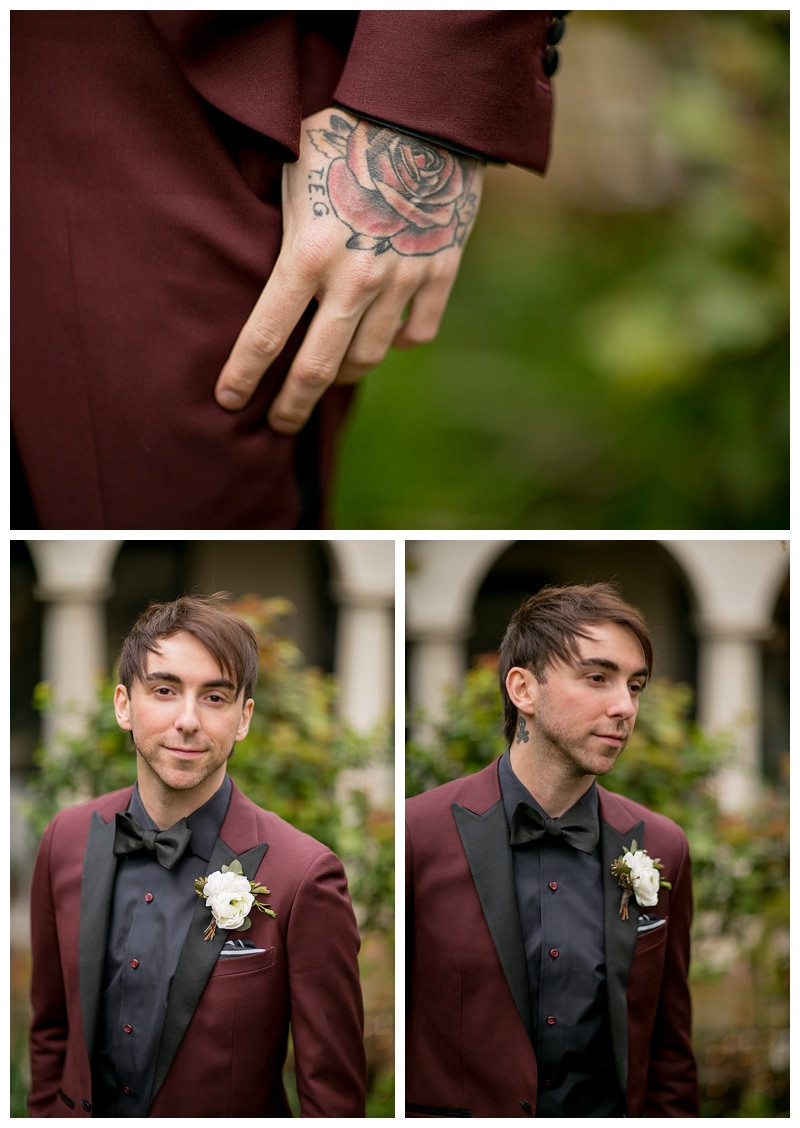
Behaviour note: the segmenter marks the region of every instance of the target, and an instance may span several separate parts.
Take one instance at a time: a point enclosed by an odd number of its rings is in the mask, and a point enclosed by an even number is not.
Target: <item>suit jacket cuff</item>
[[[542,66],[550,14],[546,12],[442,11],[383,11],[361,11],[345,65],[334,95],[335,101],[358,115],[376,120],[489,160],[514,163],[540,172],[546,167],[549,150],[551,110],[551,88]]]

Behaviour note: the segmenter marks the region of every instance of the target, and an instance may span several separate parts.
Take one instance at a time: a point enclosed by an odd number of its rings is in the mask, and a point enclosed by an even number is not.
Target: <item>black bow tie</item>
[[[185,818],[165,830],[159,831],[145,829],[133,816],[126,812],[116,814],[116,823],[113,853],[118,856],[131,854],[144,850],[154,852],[159,863],[168,870],[174,869],[187,847],[192,835]]]
[[[519,802],[513,815],[510,839],[511,845],[516,846],[535,841],[546,834],[563,838],[565,842],[577,849],[588,854],[592,853],[599,839],[599,826],[597,817],[582,808],[559,818],[542,817],[535,809],[525,802]]]

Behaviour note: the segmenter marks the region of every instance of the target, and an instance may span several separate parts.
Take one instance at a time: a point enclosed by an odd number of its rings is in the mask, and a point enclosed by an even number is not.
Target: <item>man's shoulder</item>
[[[410,822],[419,817],[425,818],[438,811],[449,811],[453,804],[463,805],[476,813],[482,813],[501,797],[498,776],[498,761],[494,760],[491,764],[475,773],[442,784],[434,788],[406,800],[406,813]]]
[[[622,833],[641,822],[645,824],[646,841],[645,845],[649,852],[656,848],[664,849],[666,845],[673,846],[682,845],[686,840],[684,832],[676,822],[670,818],[618,793],[610,791],[598,784],[601,818],[612,825]]]
[[[109,821],[117,811],[125,811],[133,790],[133,786],[130,786],[74,803],[61,809],[53,818],[50,824],[50,828],[76,828],[83,825],[88,826],[94,814],[98,813],[105,821]]]
[[[322,855],[332,853],[329,847],[306,832],[301,830],[274,812],[257,804],[243,793],[234,783],[231,804],[235,806],[234,817],[244,814],[254,821],[259,839],[267,841],[271,849],[279,848],[289,850],[298,861],[309,861]]]

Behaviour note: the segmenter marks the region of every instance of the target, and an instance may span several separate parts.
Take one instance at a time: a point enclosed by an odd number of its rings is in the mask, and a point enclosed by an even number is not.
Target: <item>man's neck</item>
[[[178,791],[165,788],[158,778],[154,779],[140,769],[137,781],[140,800],[151,820],[161,830],[168,828],[183,818],[188,817],[212,798],[224,781],[225,771],[207,779],[199,786],[185,791]]]
[[[537,757],[535,752],[512,746],[510,752],[510,762],[515,775],[536,800],[547,815],[552,818],[560,817],[585,795],[595,778],[592,774],[568,775]]]

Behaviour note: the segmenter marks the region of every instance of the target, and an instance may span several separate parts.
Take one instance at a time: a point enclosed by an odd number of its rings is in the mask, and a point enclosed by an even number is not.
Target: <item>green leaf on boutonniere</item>
[[[224,865],[220,868],[222,873],[231,872],[239,875],[243,875],[243,870],[239,859],[234,859],[230,865]]]

